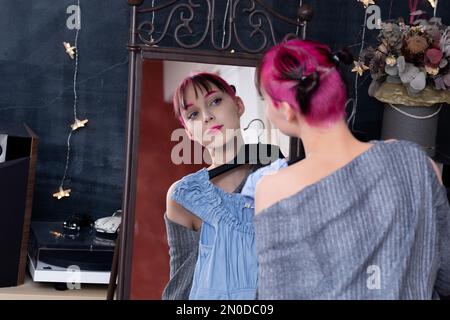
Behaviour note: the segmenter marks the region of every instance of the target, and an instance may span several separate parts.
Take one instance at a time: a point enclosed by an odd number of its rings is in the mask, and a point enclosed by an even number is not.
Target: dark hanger
[[[290,147],[291,153],[288,162],[288,166],[290,166],[304,159],[305,159],[305,152],[303,143],[301,139],[295,138],[291,138],[290,144],[291,143]]]
[[[213,169],[209,170],[209,178],[212,179],[218,176],[236,168],[245,164],[252,164],[262,166],[267,165],[276,160],[284,157],[279,147],[275,145],[271,145],[263,144],[257,143],[259,144],[247,144],[243,146],[237,156],[230,162]],[[264,157],[260,158],[261,153]]]
[[[290,160],[289,159],[287,163],[288,165],[289,166],[290,166],[304,159],[304,157],[298,157],[294,158]]]

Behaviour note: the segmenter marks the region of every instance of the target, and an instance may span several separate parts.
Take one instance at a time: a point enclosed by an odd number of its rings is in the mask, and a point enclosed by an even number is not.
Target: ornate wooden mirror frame
[[[307,24],[312,18],[313,13],[311,6],[295,0],[300,6],[293,17],[287,17],[274,10],[262,0],[228,0],[226,15],[220,19],[228,18],[226,24],[229,36],[226,42],[222,39],[222,45],[217,45],[214,34],[217,0],[168,0],[165,4],[148,7],[154,1],[134,0],[127,0],[131,7],[129,43],[129,72],[127,110],[126,155],[126,168],[124,185],[122,225],[117,246],[119,253],[115,255],[110,279],[115,285],[116,273],[118,273],[117,299],[130,299],[132,260],[137,178],[137,165],[139,138],[139,125],[142,66],[144,60],[151,59],[255,67],[264,51],[283,39],[276,39],[274,29],[274,21],[294,27],[305,38]],[[200,37],[195,43],[185,43],[180,35],[183,31],[193,33],[192,26],[197,10],[206,10],[207,19],[202,22]],[[289,157],[301,156],[303,152],[301,142],[291,137]],[[252,29],[249,39],[242,39],[237,21],[246,18],[247,27]],[[154,23],[154,14],[163,11],[167,14],[162,27]],[[260,45],[255,48],[255,41],[251,41],[257,35]],[[155,26],[163,29],[156,38]],[[177,16],[181,22],[173,28]],[[172,41],[171,46],[166,45],[168,41]],[[237,10],[244,5],[240,12]]]

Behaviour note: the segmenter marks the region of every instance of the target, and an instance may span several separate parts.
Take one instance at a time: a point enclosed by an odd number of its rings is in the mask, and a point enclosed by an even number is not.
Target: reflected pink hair
[[[257,72],[256,79],[258,88],[263,89],[270,97],[275,107],[279,107],[280,102],[286,102],[298,112],[304,116],[308,124],[318,126],[334,123],[344,117],[347,98],[346,87],[337,68],[329,47],[317,42],[294,39],[279,44],[271,48],[263,57]],[[317,84],[302,105],[299,98],[303,95],[298,93],[298,75],[300,69],[304,77],[310,76],[317,71]]]

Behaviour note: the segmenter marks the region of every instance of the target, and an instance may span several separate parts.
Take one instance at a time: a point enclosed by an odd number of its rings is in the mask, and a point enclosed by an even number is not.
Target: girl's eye
[[[193,112],[188,115],[188,119],[190,120],[195,119],[195,117],[199,114],[197,113],[199,112],[195,111]]]
[[[214,106],[218,105],[222,102],[222,98],[214,98],[216,99],[212,100],[211,105],[215,105]]]

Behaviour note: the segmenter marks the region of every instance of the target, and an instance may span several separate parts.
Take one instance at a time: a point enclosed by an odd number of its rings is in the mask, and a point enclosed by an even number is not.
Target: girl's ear
[[[280,103],[281,109],[286,120],[286,121],[290,122],[296,119],[297,117],[297,115],[293,108],[286,102],[285,103],[284,101]]]
[[[244,114],[245,110],[245,106],[241,98],[236,96],[235,99],[238,109],[238,116],[240,117]]]

